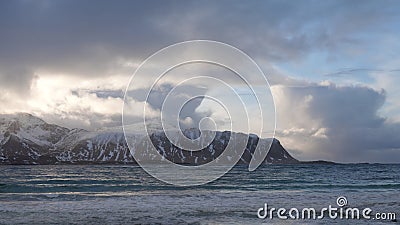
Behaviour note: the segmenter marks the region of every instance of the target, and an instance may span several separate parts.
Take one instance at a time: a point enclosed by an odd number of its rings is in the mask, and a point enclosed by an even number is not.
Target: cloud
[[[5,93],[3,92],[11,92],[11,94],[13,94],[17,96],[25,97],[30,94],[31,89],[34,84],[35,80],[39,77],[38,76],[34,74],[34,72],[30,70],[23,67],[6,68],[2,67],[4,68],[0,68],[0,87],[4,95]]]
[[[205,97],[195,98],[189,101],[181,109],[179,103],[187,100],[194,96],[204,96],[208,90],[203,87],[195,85],[182,85],[178,86],[168,83],[160,83],[153,88],[150,92],[146,89],[136,89],[128,92],[128,96],[140,102],[147,102],[152,109],[160,112],[162,111],[164,116],[162,121],[170,122],[169,126],[174,126],[173,122],[179,120],[182,129],[196,127],[198,127],[201,119],[212,114],[210,112],[196,111]],[[172,104],[167,107],[163,107],[166,101]]]
[[[42,75],[35,78],[35,82],[30,86],[30,96],[19,96],[15,94],[0,95],[5,99],[2,99],[0,111],[2,113],[25,112],[32,113],[45,119],[50,122],[62,125],[71,128],[77,127],[91,130],[107,126],[117,126],[121,125],[121,113],[123,100],[121,96],[118,96],[117,91],[109,91],[112,90],[118,90],[125,86],[125,81],[120,77],[116,76],[111,79],[104,80],[97,78],[92,78],[89,80],[83,80],[76,77],[47,75]]]
[[[380,2],[376,1],[351,2],[347,1],[257,1],[244,3],[240,1],[164,1],[161,8],[159,1],[120,1],[116,4],[108,1],[48,1],[39,1],[0,1],[0,88],[1,112],[23,111],[46,117],[49,121],[70,127],[80,127],[88,129],[119,125],[122,105],[122,94],[132,73],[143,60],[156,51],[171,44],[192,39],[208,39],[220,41],[236,46],[255,59],[267,75],[271,85],[278,109],[278,137],[283,138],[282,142],[304,159],[328,159],[342,161],[389,161],[398,159],[398,139],[400,115],[398,100],[399,94],[397,71],[398,62],[399,42],[399,1]],[[210,110],[205,99],[188,105],[184,114],[180,115],[183,123],[187,126],[197,123],[200,117],[208,115],[219,115],[224,118],[223,110]],[[144,99],[142,90],[147,81],[136,84],[136,96],[128,101],[132,110],[129,116],[133,121],[140,119]],[[172,87],[165,85],[159,87],[150,100],[147,110],[154,117],[159,116],[160,101]],[[216,90],[203,90],[194,84],[186,88],[201,93],[210,93]],[[317,83],[322,79],[333,79],[339,86],[329,82]],[[347,82],[338,80],[349,74],[358,74],[357,78],[346,76]],[[213,92],[217,97],[225,94]],[[174,80],[168,80],[172,86]]]
[[[152,53],[163,47],[180,41],[192,39],[212,39],[222,41],[237,46],[255,58],[275,62],[300,61],[306,59],[313,51],[322,50],[336,56],[340,53],[364,52],[367,40],[366,34],[381,31],[387,33],[393,31],[383,24],[396,19],[397,12],[396,7],[381,7],[381,3],[374,1],[367,1],[353,9],[348,1],[326,1],[316,4],[312,1],[299,3],[270,1],[246,3],[226,1],[206,1],[166,2],[161,9],[158,1],[121,1],[117,4],[102,0],[95,3],[88,1],[71,2],[67,1],[24,1],[2,2],[0,9],[0,27],[2,34],[0,45],[0,66],[17,65],[28,68],[38,73],[60,73],[78,76],[108,76],[118,73],[131,74],[135,68],[123,68],[121,61],[129,61],[131,65],[139,63]],[[239,16],[246,12],[246,17]]]
[[[387,93],[387,99],[383,108],[382,111],[388,118],[388,120],[395,122],[400,122],[400,115],[399,111],[400,107],[400,102],[398,101],[400,97],[400,90],[397,85],[400,83],[400,71],[394,69],[392,70],[375,71],[368,74],[368,77],[374,81],[370,84],[375,87],[380,87],[385,89]],[[388,61],[388,68],[394,65],[398,65],[400,59],[394,57],[394,61]]]
[[[325,159],[343,162],[363,162],[367,161],[382,162],[396,162],[400,153],[400,141],[397,136],[400,131],[400,124],[391,122],[380,115],[380,110],[385,101],[386,91],[378,90],[363,86],[338,86],[332,83],[326,84],[311,83],[307,86],[297,87],[274,86],[272,90],[276,101],[278,113],[278,128],[277,135],[287,147],[301,153],[299,157],[303,159]]]

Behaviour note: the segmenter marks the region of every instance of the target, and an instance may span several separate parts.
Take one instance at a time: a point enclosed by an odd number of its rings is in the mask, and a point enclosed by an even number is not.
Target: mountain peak
[[[46,124],[46,122],[38,117],[32,115],[32,114],[20,112],[21,113],[11,114],[0,114],[0,123],[11,122],[16,121],[22,126],[28,126],[42,124]]]
[[[43,164],[66,163],[136,163],[133,155],[135,151],[131,152],[126,142],[122,127],[111,129],[104,129],[96,131],[88,131],[80,129],[70,129],[47,123],[41,119],[26,113],[0,115],[0,164]],[[187,164],[200,165],[216,159],[225,149],[228,142],[235,141],[235,137],[231,140],[231,135],[243,135],[239,133],[224,131],[215,131],[215,137],[210,144],[203,149],[195,152],[187,151],[174,146],[168,139],[165,132],[169,132],[181,142],[181,136],[173,133],[180,131],[176,129],[162,129],[159,123],[149,123],[147,129],[152,143],[147,143],[154,145],[161,155],[152,155],[148,157],[154,160],[158,160],[162,157],[179,164]],[[256,135],[249,135],[246,148],[238,163],[249,163],[252,158],[258,143],[266,151],[270,148],[264,163],[298,163],[280,144],[275,138],[270,149],[272,139],[261,139]],[[124,127],[135,147],[140,146],[144,151],[149,153],[146,143],[144,123],[139,123]],[[192,140],[199,137],[202,131],[196,128],[190,128],[183,131],[184,135]],[[227,156],[226,161],[233,157]]]

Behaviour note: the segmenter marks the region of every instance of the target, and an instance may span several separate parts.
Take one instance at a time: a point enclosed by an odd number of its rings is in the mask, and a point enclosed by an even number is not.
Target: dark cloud
[[[388,69],[370,68],[344,68],[335,72],[324,74],[324,76],[332,77],[351,76],[356,75],[365,76],[366,73],[371,73],[369,72],[376,73],[389,73],[396,72],[400,71],[399,69]]]
[[[98,98],[104,98],[106,99],[111,97],[112,98],[118,98],[123,99],[124,95],[124,92],[121,90],[100,90],[96,91],[90,90],[87,92],[91,93],[95,93]]]
[[[385,119],[380,117],[377,112],[382,106],[385,100],[385,93],[383,90],[379,92],[367,87],[338,87],[335,85],[330,85],[328,86],[317,86],[305,88],[298,88],[291,93],[297,96],[310,96],[310,100],[308,105],[309,109],[308,111],[310,116],[315,120],[319,121],[323,127],[336,128],[343,128],[343,129],[352,127],[373,128],[381,126]]]
[[[146,89],[139,89],[128,92],[127,95],[138,101],[142,102],[146,101],[153,109],[160,112],[163,111],[168,118],[163,118],[163,121],[173,123],[178,117],[180,121],[180,127],[183,129],[187,128],[198,127],[200,120],[205,117],[211,115],[211,112],[197,112],[196,110],[200,105],[203,101],[204,97],[195,98],[189,101],[181,109],[177,102],[189,100],[191,96],[204,96],[208,90],[203,87],[194,86],[190,85],[181,85],[176,87],[175,85],[167,83],[163,83],[153,87],[153,88],[150,92]],[[166,108],[163,108],[163,104],[165,104],[167,97],[170,98],[169,103],[173,104],[175,103],[178,105]],[[190,123],[184,123],[184,121],[187,121],[190,120]],[[169,124],[170,126],[174,126],[174,124]],[[157,119],[161,121],[161,117]]]
[[[396,162],[400,155],[400,141],[397,136],[400,131],[400,124],[388,122],[379,112],[385,101],[386,93],[382,90],[378,91],[367,87],[359,86],[349,86],[343,87],[332,84],[326,85],[309,84],[309,87],[284,87],[280,88],[277,104],[278,114],[280,121],[291,120],[278,127],[278,136],[292,139],[293,144],[291,148],[303,150],[301,157],[312,158],[323,158],[343,162]]]
[[[381,25],[388,19],[396,19],[397,12],[394,7],[381,7],[382,2],[372,1],[355,2],[341,1],[304,1],[296,3],[288,1],[256,1],[243,3],[239,1],[170,1],[166,2],[152,1],[122,1],[113,2],[101,0],[95,3],[89,0],[79,1],[2,1],[0,7],[0,28],[2,32],[0,39],[0,61],[2,67],[16,64],[36,70],[87,76],[106,76],[119,69],[115,62],[119,57],[141,61],[155,51],[170,44],[189,39],[214,39],[235,45],[255,57],[261,57],[270,61],[301,60],[315,49],[329,50],[334,54],[356,48],[362,51],[366,40],[362,35],[366,32],[377,31],[392,32],[386,27]]]
[[[30,70],[23,67],[16,67],[12,68],[0,68],[0,85],[1,91],[10,92],[15,96],[23,97],[27,97],[30,93],[31,88],[37,78],[37,74],[36,76],[33,71]]]
[[[121,1],[114,3],[107,1],[61,1],[13,1],[11,2],[2,2],[0,8],[0,28],[2,32],[0,44],[0,58],[3,65],[17,64],[58,73],[69,73],[87,76],[105,76],[110,69],[116,57],[137,57],[141,60],[153,51],[171,42],[163,40],[163,36],[166,40],[168,35],[159,33],[149,22],[153,15],[162,16],[163,12],[162,8],[154,7],[156,3],[149,4],[145,1]]]

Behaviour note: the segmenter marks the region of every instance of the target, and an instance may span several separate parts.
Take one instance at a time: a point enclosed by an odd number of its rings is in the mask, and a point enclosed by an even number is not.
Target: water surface
[[[343,195],[347,198],[349,206],[362,208],[369,207],[375,211],[400,213],[400,165],[364,164],[355,165],[272,165],[264,166],[252,172],[248,172],[246,166],[238,166],[221,178],[211,183],[195,187],[177,187],[163,183],[153,178],[138,166],[126,165],[64,165],[30,166],[0,166],[0,224],[12,224],[16,223],[31,224],[53,224],[57,223],[80,224],[158,224],[260,224],[264,223],[327,224],[370,223],[371,221],[359,220],[299,220],[259,219],[256,211],[266,203],[272,207],[298,208],[311,207],[318,209],[331,205],[336,206],[336,198]],[[377,224],[400,224],[395,221],[372,221]]]

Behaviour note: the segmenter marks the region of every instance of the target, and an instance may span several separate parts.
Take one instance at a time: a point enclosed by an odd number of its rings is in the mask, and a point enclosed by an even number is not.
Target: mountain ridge
[[[132,154],[137,154],[133,149],[132,153],[127,144],[122,130],[114,129],[107,129],[95,131],[89,131],[75,128],[71,129],[48,123],[39,118],[27,113],[7,114],[0,115],[0,164],[121,164],[137,164]],[[221,155],[230,139],[243,134],[227,131],[215,131],[216,136],[210,144],[200,151],[192,152],[180,149],[171,143],[164,132],[157,130],[150,133],[150,140],[160,154],[147,156],[155,161],[166,159],[178,164],[201,165],[220,158]],[[248,164],[254,155],[256,147],[259,143],[264,150],[271,147],[264,161],[265,164],[296,164],[301,163],[289,154],[277,139],[261,139],[253,134],[248,136],[248,141],[244,152],[239,159],[238,164]],[[143,132],[133,132],[128,134],[131,140],[134,140],[135,145],[145,145]],[[198,130],[184,130],[186,136],[195,137],[199,135]],[[144,147],[145,154],[152,154]],[[231,160],[230,156],[225,160]]]

